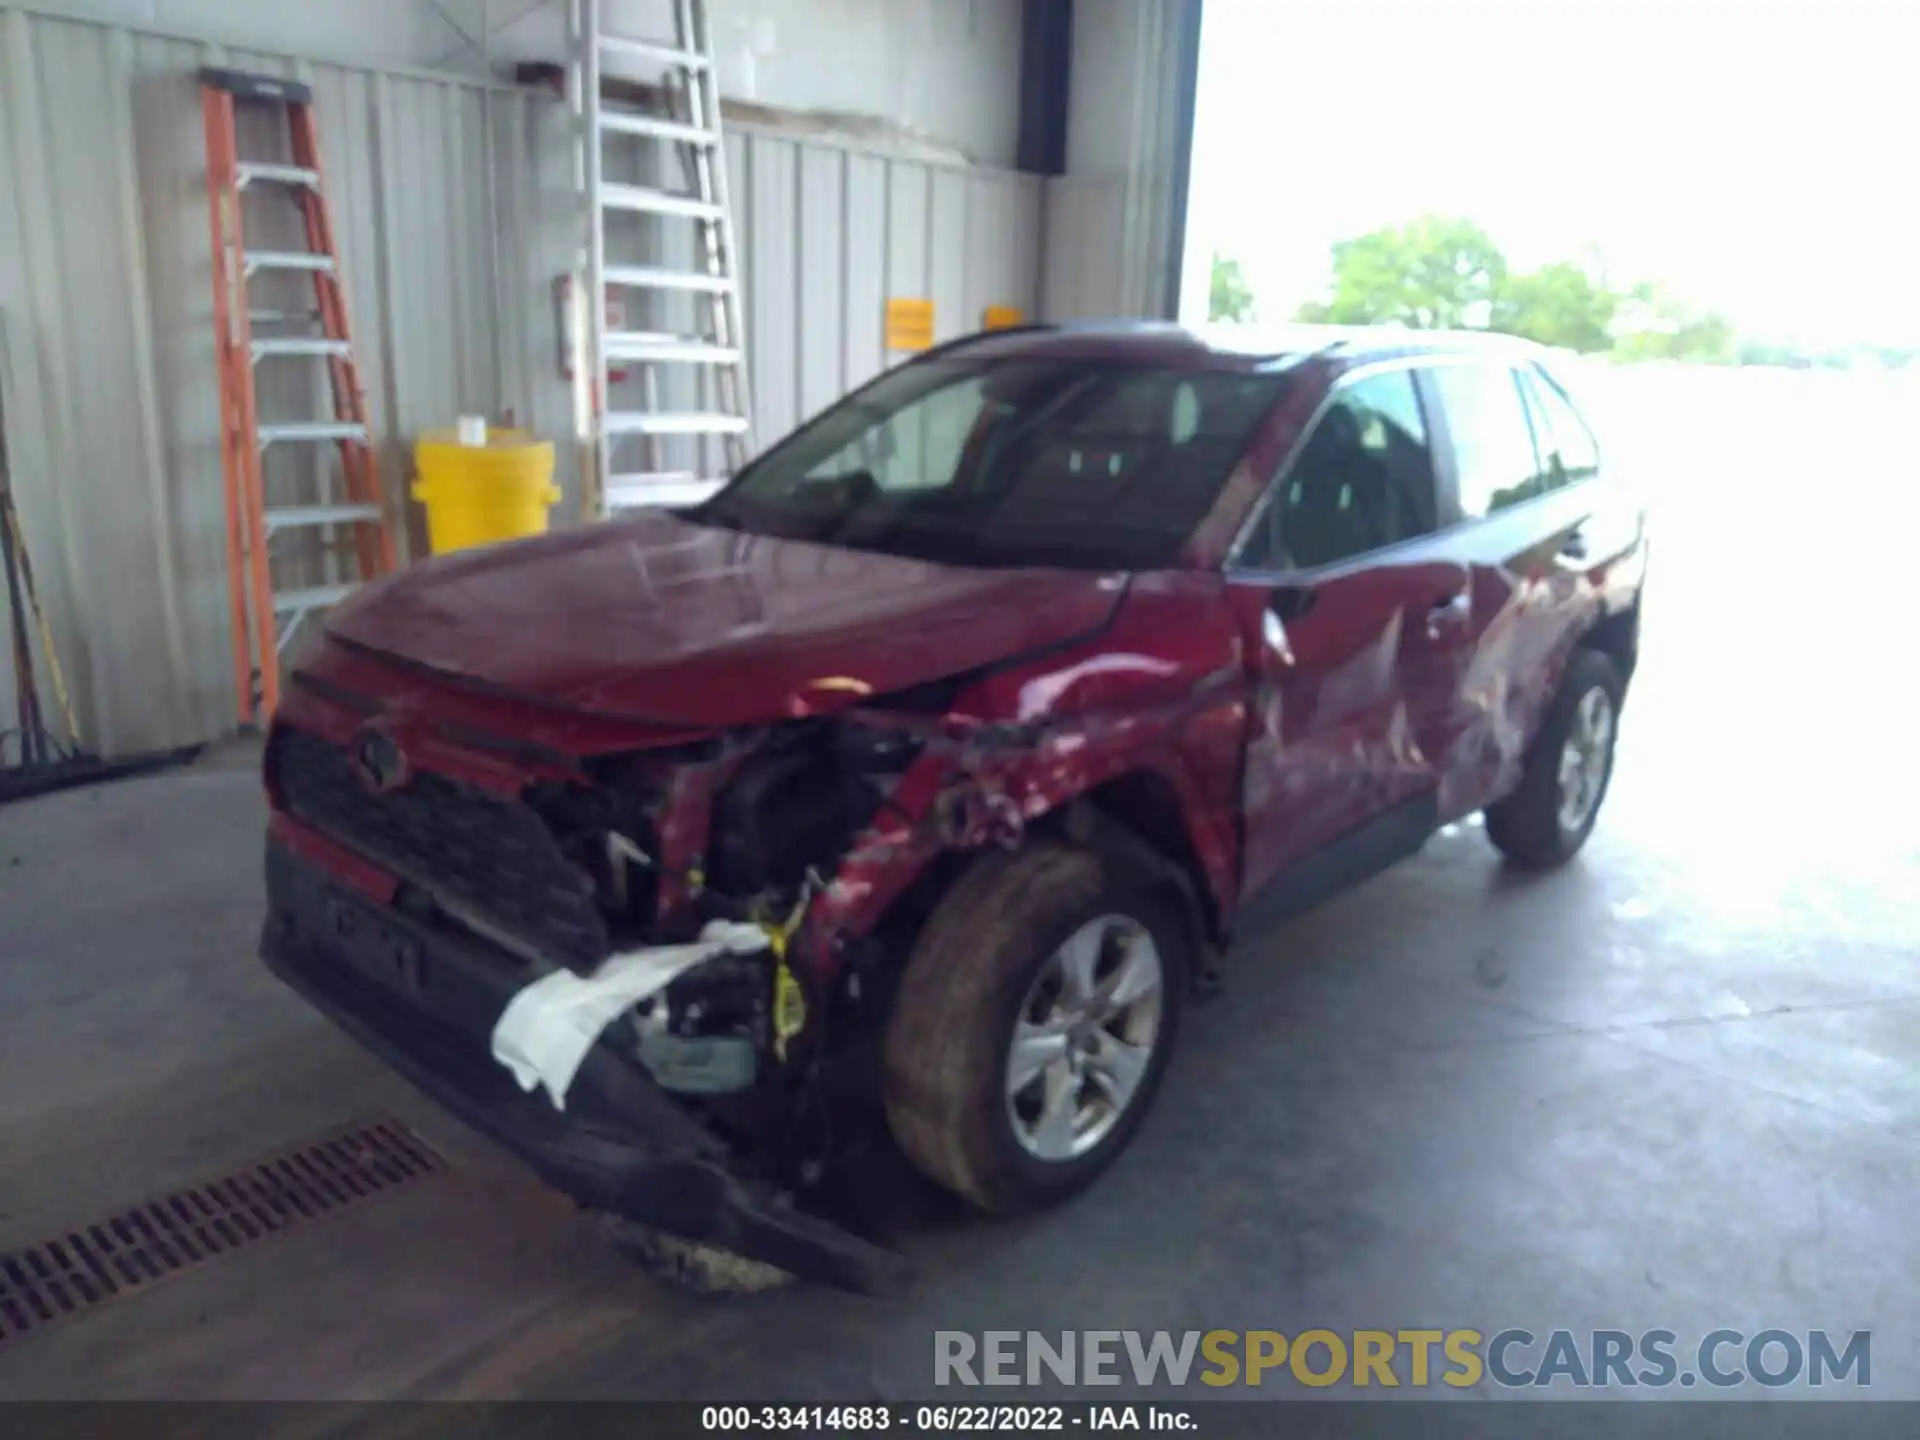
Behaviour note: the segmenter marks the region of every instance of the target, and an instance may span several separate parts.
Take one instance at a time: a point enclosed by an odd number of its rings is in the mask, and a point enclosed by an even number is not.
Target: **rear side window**
[[[1238,563],[1256,569],[1310,568],[1334,563],[1432,532],[1436,526],[1436,486],[1428,431],[1411,370],[1398,370],[1360,379],[1339,389],[1290,466],[1282,472],[1259,523]]]
[[[1591,431],[1571,403],[1550,377],[1536,370],[1527,374],[1524,381],[1535,420],[1535,438],[1552,487],[1593,479],[1599,474],[1598,448]]]
[[[1462,511],[1469,518],[1488,516],[1546,492],[1550,479],[1536,455],[1531,427],[1516,372],[1505,365],[1463,364],[1438,366],[1430,372],[1444,408],[1456,462]]]

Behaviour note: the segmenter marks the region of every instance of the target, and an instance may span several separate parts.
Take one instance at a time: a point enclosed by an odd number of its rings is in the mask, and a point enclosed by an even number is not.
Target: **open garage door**
[[[1174,319],[1179,311],[1188,184],[1203,17],[1203,0],[1082,4],[1074,8],[1067,127],[1066,173],[1049,181],[1044,232],[1045,311],[1049,320],[1126,316]]]

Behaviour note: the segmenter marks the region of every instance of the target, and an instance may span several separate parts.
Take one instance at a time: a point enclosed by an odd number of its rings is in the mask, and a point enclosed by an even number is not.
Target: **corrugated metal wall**
[[[196,70],[207,63],[295,76],[313,84],[364,383],[386,446],[388,489],[400,495],[411,436],[463,413],[506,413],[563,443],[559,476],[573,502],[570,397],[559,376],[552,283],[570,264],[569,149],[561,107],[535,95],[457,80],[313,64],[0,9],[0,367],[19,505],[90,746],[110,755],[170,746],[224,734],[233,715],[212,331],[209,239]],[[730,135],[731,178],[745,259],[747,332],[758,435],[771,438],[883,367],[883,299],[889,295],[933,298],[941,338],[976,328],[986,304],[1038,308],[1040,181],[1010,173],[945,168],[756,131]],[[276,497],[314,496],[332,457],[276,460],[267,480]],[[262,414],[312,414],[306,376],[290,370],[266,384]],[[10,678],[0,664],[0,729],[12,716]]]

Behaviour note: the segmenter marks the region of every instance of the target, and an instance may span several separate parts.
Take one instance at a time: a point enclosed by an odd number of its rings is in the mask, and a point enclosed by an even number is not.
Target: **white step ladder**
[[[582,516],[595,520],[642,506],[688,504],[704,498],[744,463],[751,451],[750,407],[735,238],[726,187],[724,146],[706,0],[673,0],[676,35],[672,43],[604,34],[600,0],[569,0],[568,96],[576,140],[575,177],[584,234],[571,295],[576,425],[582,444]],[[669,100],[670,115],[605,106],[602,89],[610,75],[617,80],[651,80]],[[624,301],[625,327],[608,328],[609,295]],[[607,180],[609,168],[647,183]]]

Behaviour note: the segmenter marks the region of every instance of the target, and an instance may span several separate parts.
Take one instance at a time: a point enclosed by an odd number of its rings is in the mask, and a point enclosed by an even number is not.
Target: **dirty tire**
[[[1584,844],[1596,821],[1610,784],[1624,682],[1612,658],[1596,650],[1576,648],[1525,760],[1521,781],[1511,794],[1485,811],[1487,837],[1514,864],[1522,869],[1545,870],[1565,864]],[[1596,687],[1605,691],[1612,704],[1613,724],[1602,785],[1582,824],[1570,829],[1560,819],[1559,761],[1581,699]]]
[[[1014,1214],[1063,1198],[1091,1182],[1129,1143],[1150,1107],[1178,1034],[1191,965],[1187,930],[1163,899],[1119,885],[1095,854],[1048,841],[981,857],[949,890],[923,928],[906,966],[887,1028],[884,1049],[884,1098],[890,1129],[909,1159],[930,1178],[987,1213]],[[1129,915],[1148,929],[1159,952],[1162,969],[1161,1014],[1153,1054],[1138,1088],[1112,1130],[1088,1152],[1070,1160],[1044,1161],[1029,1153],[1014,1135],[1005,1088],[1005,1069],[1017,1014],[1035,980],[1058,946],[1090,919],[1109,913]]]
[[[795,1283],[795,1277],[785,1270],[705,1243],[688,1240],[620,1217],[608,1216],[602,1218],[607,1236],[616,1249],[648,1274],[678,1289],[706,1295],[743,1295],[781,1289]]]

